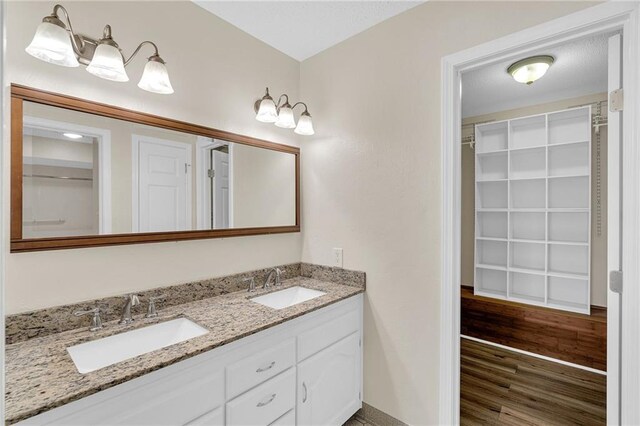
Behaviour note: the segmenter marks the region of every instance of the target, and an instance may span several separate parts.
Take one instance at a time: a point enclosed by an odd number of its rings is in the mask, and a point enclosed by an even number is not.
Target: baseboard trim
[[[477,338],[465,335],[461,335],[461,338],[477,342],[507,350],[530,356],[548,361],[553,362],[598,374],[606,376],[606,371],[604,371],[573,363],[538,354],[515,348],[500,344]]]
[[[357,417],[366,423],[375,426],[408,426],[407,424],[380,410],[368,404],[363,402],[361,409],[356,412],[356,417]]]

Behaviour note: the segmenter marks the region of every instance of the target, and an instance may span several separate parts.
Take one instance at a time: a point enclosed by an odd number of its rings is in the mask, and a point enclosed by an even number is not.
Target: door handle
[[[303,397],[302,402],[305,403],[307,399],[308,394],[307,389],[307,387],[304,381],[302,384],[304,395],[303,393]]]

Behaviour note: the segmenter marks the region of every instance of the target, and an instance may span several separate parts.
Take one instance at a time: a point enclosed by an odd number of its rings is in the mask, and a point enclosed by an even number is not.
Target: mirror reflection
[[[23,134],[23,239],[68,236],[283,226],[296,225],[296,178],[295,155],[287,153],[185,133],[24,101]]]

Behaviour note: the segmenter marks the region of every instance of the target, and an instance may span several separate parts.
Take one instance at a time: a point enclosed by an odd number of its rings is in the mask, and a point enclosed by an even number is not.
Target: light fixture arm
[[[160,62],[164,63],[160,57],[159,54],[157,45],[153,42],[148,40],[140,43],[138,46],[128,59],[125,60],[124,65],[127,66],[132,60],[140,51],[143,46],[146,45],[151,45],[154,49],[154,55],[151,57]]]
[[[293,110],[297,105],[303,105],[305,109],[303,113],[305,112],[308,113],[308,109],[306,104],[304,102],[298,101],[300,102],[296,102],[292,107]]]
[[[285,98],[285,103],[281,105],[289,104],[289,99],[287,94],[283,94],[278,98],[278,102],[276,104],[276,109],[278,109],[280,108],[281,104],[280,103],[283,97]]]
[[[71,36],[72,45],[77,54],[80,56],[85,46],[83,38],[79,36],[74,32],[68,11],[60,4],[56,4],[53,9],[53,13],[50,17],[60,20],[59,11],[62,11],[64,15],[68,29],[66,30],[70,32]]]

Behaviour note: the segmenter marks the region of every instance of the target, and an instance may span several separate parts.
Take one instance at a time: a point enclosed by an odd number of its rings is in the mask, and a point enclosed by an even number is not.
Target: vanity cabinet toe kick
[[[191,426],[304,425],[343,425],[362,405],[362,315],[363,295],[359,294],[345,300],[228,344],[22,421],[19,425],[187,425]]]

